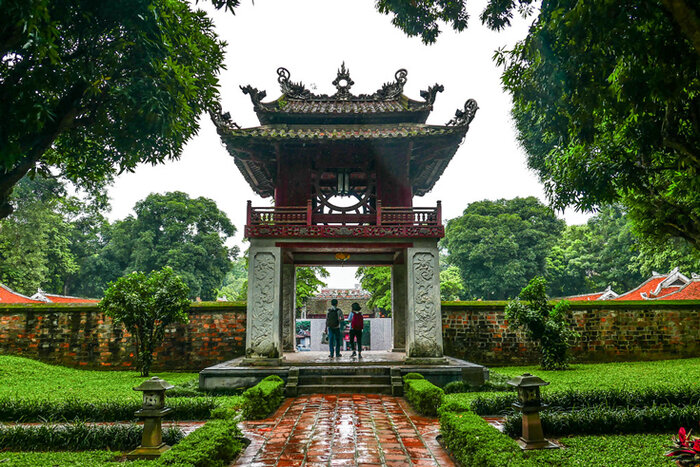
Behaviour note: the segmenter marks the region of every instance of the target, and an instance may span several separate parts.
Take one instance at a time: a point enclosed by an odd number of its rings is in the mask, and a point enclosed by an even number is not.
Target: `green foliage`
[[[176,275],[170,267],[165,267],[159,271],[154,271],[147,275],[143,273],[132,273],[110,284],[99,306],[107,315],[113,318],[116,324],[122,323],[136,339],[138,350],[138,363],[143,377],[149,375],[155,349],[163,341],[165,327],[172,323],[188,323],[187,311],[189,308],[188,289],[186,284]]]
[[[134,210],[136,215],[114,223],[106,234],[107,241],[99,253],[101,262],[98,269],[105,283],[129,272],[136,271],[150,272],[169,266],[188,284],[190,298],[214,299],[225,275],[231,268],[231,256],[236,257],[237,248],[228,249],[224,242],[237,231],[224,212],[220,211],[213,200],[202,197],[192,199],[187,194],[180,192],[170,192],[163,194],[153,193],[135,204]]]
[[[481,298],[491,300],[512,298],[527,284],[528,278],[545,273],[546,258],[564,228],[564,221],[557,219],[553,211],[533,197],[470,203],[461,216],[450,220],[447,224],[444,243],[449,255],[449,263],[459,268],[465,289],[464,298]]]
[[[524,460],[519,447],[515,441],[486,423],[481,417],[469,412],[461,412],[457,413],[445,410],[440,410],[440,428],[444,443],[460,465],[467,466],[480,466],[489,467],[537,465]]]
[[[506,306],[505,315],[510,327],[525,328],[529,338],[539,343],[541,352],[541,364],[543,369],[556,370],[567,368],[569,340],[577,335],[566,320],[569,309],[568,301],[559,301],[552,307],[548,302],[545,291],[546,287],[546,280],[541,277],[535,277],[530,282],[521,292],[518,297]]]
[[[437,1],[433,0],[416,2],[409,2],[397,0],[376,0],[376,7],[381,14],[393,14],[392,24],[400,29],[409,36],[420,36],[423,43],[430,44],[435,42],[440,32],[439,27],[440,22],[448,23],[455,31],[462,31],[467,27],[468,14],[466,10],[466,0]]]
[[[540,414],[544,432],[553,436],[590,434],[622,434],[656,432],[672,432],[683,426],[695,426],[700,418],[700,406],[673,406],[633,407],[629,408],[615,407],[588,407],[565,412],[544,411]],[[517,413],[507,417],[504,423],[505,432],[511,436],[520,436],[522,425],[521,414]]]
[[[403,378],[404,382],[408,381],[409,380],[421,380],[425,378],[420,373],[412,372],[408,372]]]
[[[321,287],[326,287],[327,284],[320,279],[324,278],[328,278],[330,274],[324,267],[316,266],[312,267],[296,267],[296,307],[299,308],[303,306],[309,298],[316,295]]]
[[[543,393],[542,401],[549,406],[547,410],[567,410],[596,407],[613,408],[642,408],[652,406],[700,406],[700,387],[695,386],[691,387],[645,387],[633,390],[607,389],[585,389],[579,390],[569,389],[560,391]],[[493,415],[511,411],[512,403],[517,400],[517,395],[512,393],[497,395],[479,396],[470,401],[469,409],[480,415]]]
[[[247,250],[245,254],[232,261],[232,268],[225,276],[221,288],[216,292],[217,299],[225,298],[227,300],[232,300],[247,301],[247,269],[248,265]]]
[[[250,388],[243,393],[244,402],[242,407],[244,419],[250,420],[263,419],[269,415],[277,409],[284,399],[284,381],[278,376],[274,375],[270,375],[254,386]]]
[[[4,108],[0,131],[3,136],[0,146],[0,219],[10,214],[9,196],[14,185],[28,172],[57,170],[96,192],[115,173],[134,169],[139,162],[154,163],[178,157],[184,144],[198,131],[197,117],[215,105],[218,97],[218,74],[223,66],[223,43],[217,39],[211,20],[201,11],[192,11],[188,2],[177,0],[126,0],[119,3],[82,0],[11,0],[3,2],[4,21],[0,32],[0,101],[13,103]],[[214,5],[233,6],[235,1],[213,0]]]
[[[157,463],[163,465],[169,465],[203,467],[223,467],[229,465],[234,458],[242,451],[244,445],[240,438],[241,434],[236,425],[236,421],[222,420],[212,420],[185,438],[177,445],[167,451],[158,459]]]
[[[57,425],[45,424],[32,426],[18,425],[12,426],[0,425],[0,446],[7,450],[21,450],[44,451],[66,450],[75,451],[109,449],[128,450],[136,448],[141,442],[143,427],[135,424],[94,425],[82,423]],[[171,427],[163,430],[163,438],[166,443],[171,445],[179,442],[183,437],[183,433],[179,428]]]
[[[122,454],[117,451],[94,451],[72,452],[31,452],[0,452],[0,462],[5,467],[25,467],[48,466],[59,466],[63,467],[74,466],[114,466],[114,460]]]
[[[440,388],[436,386],[424,379],[416,379],[404,377],[404,396],[409,403],[418,413],[429,416],[436,416],[444,396],[444,391]]]
[[[391,289],[391,267],[376,266],[364,267],[358,267],[355,277],[360,280],[361,287],[372,295],[367,304],[367,309],[379,308],[386,310],[391,310],[392,306]]]
[[[585,210],[618,201],[624,203],[637,232],[650,241],[661,243],[672,237],[682,237],[696,248],[700,248],[700,119],[697,114],[700,103],[700,54],[688,37],[700,32],[695,18],[694,34],[683,29],[699,11],[688,2],[649,1],[641,3],[635,0],[574,2],[559,0],[544,3],[526,38],[509,51],[497,53],[497,60],[506,66],[501,79],[513,98],[513,114],[521,143],[528,154],[528,165],[538,173],[547,194],[556,208],[571,206]],[[504,10],[512,10],[516,2],[507,2]]]
[[[463,294],[465,289],[464,285],[460,276],[460,269],[453,265],[451,265],[440,272],[440,292],[441,300],[448,301],[459,300]]]

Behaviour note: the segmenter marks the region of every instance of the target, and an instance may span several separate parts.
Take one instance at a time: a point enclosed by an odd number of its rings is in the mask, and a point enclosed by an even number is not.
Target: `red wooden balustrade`
[[[307,225],[328,224],[349,225],[354,224],[392,226],[427,226],[442,225],[441,203],[439,200],[436,207],[386,207],[377,202],[376,214],[364,214],[342,213],[332,214],[314,213],[310,201],[305,206],[275,207],[252,207],[248,200],[247,213],[247,225]]]

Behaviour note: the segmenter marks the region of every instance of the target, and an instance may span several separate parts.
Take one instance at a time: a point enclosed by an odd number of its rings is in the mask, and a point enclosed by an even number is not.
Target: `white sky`
[[[403,92],[412,99],[421,100],[419,91],[437,82],[444,85],[445,91],[438,95],[428,123],[445,124],[469,97],[476,99],[480,108],[461,147],[431,193],[413,201],[418,206],[434,206],[437,200],[443,200],[443,218],[457,217],[469,203],[480,200],[534,195],[545,201],[542,187],[534,174],[527,169],[525,153],[518,146],[510,113],[510,97],[500,88],[500,71],[491,58],[497,48],[512,45],[526,34],[530,20],[517,20],[512,27],[501,33],[491,32],[477,20],[487,0],[469,1],[470,22],[467,31],[455,33],[444,24],[436,45],[426,46],[417,38],[409,38],[390,23],[391,17],[377,13],[373,0],[257,0],[254,5],[248,0],[244,0],[234,15],[215,10],[201,1],[199,7],[206,9],[214,19],[217,32],[228,44],[226,51],[226,69],[221,76],[221,94],[223,110],[230,112],[233,120],[244,127],[258,125],[249,97],[240,92],[239,86],[249,84],[267,92],[266,102],[280,96],[276,70],[281,65],[290,70],[292,81],[301,81],[316,92],[332,94],[335,90],[331,83],[344,60],[355,83],[353,93],[372,93],[387,81],[393,81],[395,71],[402,67],[408,69],[408,81]],[[254,205],[269,205],[269,200],[260,198],[250,189],[225,149],[208,117],[202,116],[200,133],[188,143],[180,160],[156,166],[139,166],[135,172],[121,175],[109,191],[112,203],[111,221],[129,215],[135,203],[152,192],[183,191],[194,197],[203,196],[213,199],[239,230],[233,242],[242,246],[246,200],[251,199]],[[355,268],[330,268],[329,287],[353,287]],[[583,223],[590,215],[566,211],[563,216],[569,225]]]

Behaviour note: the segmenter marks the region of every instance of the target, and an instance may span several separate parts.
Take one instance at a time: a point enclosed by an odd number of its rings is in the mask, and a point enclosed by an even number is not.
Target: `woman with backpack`
[[[350,323],[349,338],[352,349],[352,357],[358,355],[358,358],[362,358],[362,335],[364,324],[360,306],[357,302],[356,302],[351,305],[351,312],[348,319]],[[356,352],[355,341],[357,344],[357,354]]]

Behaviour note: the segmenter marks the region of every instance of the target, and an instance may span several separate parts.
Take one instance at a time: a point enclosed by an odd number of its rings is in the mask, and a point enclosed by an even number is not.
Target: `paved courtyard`
[[[274,415],[266,420],[242,422],[241,427],[246,437],[252,441],[234,465],[257,466],[343,466],[347,465],[370,466],[455,466],[436,440],[439,430],[438,420],[419,416],[401,398],[376,395],[308,395],[286,400]]]

